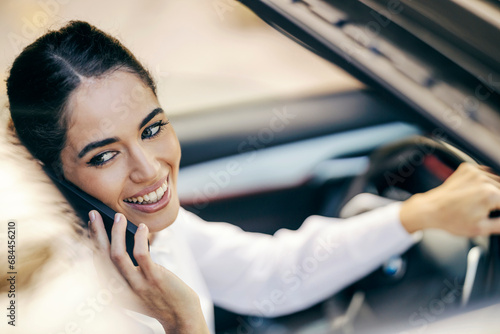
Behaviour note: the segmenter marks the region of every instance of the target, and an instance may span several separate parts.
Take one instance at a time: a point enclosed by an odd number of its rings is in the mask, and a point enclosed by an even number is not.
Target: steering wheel
[[[486,274],[488,270],[487,247],[487,239],[479,240],[452,235],[443,231],[429,230],[421,232],[420,241],[402,255],[396,255],[376,271],[352,285],[334,297],[337,308],[339,303],[348,309],[359,292],[363,293],[365,304],[372,316],[371,321],[363,320],[366,326],[373,326],[373,318],[382,323],[387,322],[402,321],[403,329],[410,324],[427,323],[450,311],[455,311],[468,304],[472,300],[481,298],[491,286],[486,283]],[[442,184],[467,157],[457,150],[444,144],[425,137],[417,136],[377,149],[371,156],[368,170],[354,179],[348,188],[344,201],[328,214],[338,217],[346,204],[359,194],[367,193],[391,200],[402,201],[414,194],[427,191]]]
[[[355,178],[348,190],[345,199],[338,208],[339,210],[356,195],[364,192],[373,193],[394,200],[405,200],[414,194],[424,192],[441,185],[444,181],[465,159],[443,144],[422,136],[415,136],[380,148],[371,155],[369,167],[365,173]]]

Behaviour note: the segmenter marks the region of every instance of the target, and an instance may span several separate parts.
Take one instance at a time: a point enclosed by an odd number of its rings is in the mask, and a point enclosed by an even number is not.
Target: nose
[[[130,150],[131,166],[130,178],[133,182],[137,183],[141,183],[157,179],[160,169],[160,164],[154,153],[150,152],[140,145]]]

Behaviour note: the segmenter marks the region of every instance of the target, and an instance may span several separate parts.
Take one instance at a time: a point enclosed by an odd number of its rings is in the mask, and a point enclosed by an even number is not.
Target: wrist
[[[201,323],[202,320],[193,315],[192,319],[173,319],[170,321],[160,321],[160,323],[164,329],[166,334],[172,333],[181,334],[204,333],[203,326],[207,325]]]
[[[204,334],[208,334],[209,330],[204,317],[197,294],[195,300],[191,301],[188,306],[179,307],[180,312],[174,312],[174,314],[169,314],[166,318],[158,319],[165,331],[165,333],[188,334],[197,333]]]
[[[173,321],[160,321],[160,323],[164,329],[166,334],[173,333],[180,334],[184,334],[201,333],[199,334],[209,333],[209,331],[203,316],[203,314],[194,314],[188,319],[176,319]]]
[[[422,194],[415,194],[410,198],[402,203],[400,211],[400,220],[402,225],[408,233],[413,233],[423,229],[429,227],[428,215],[425,213],[428,211],[426,207],[425,202],[422,197]]]

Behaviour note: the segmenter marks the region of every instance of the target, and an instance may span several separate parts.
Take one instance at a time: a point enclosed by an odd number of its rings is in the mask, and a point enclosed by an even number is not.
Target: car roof
[[[368,0],[341,2],[310,0],[296,1],[272,0],[242,0],[242,2],[268,23],[311,50],[343,68],[367,85],[383,92],[395,103],[401,103],[402,110],[417,113],[427,122],[427,129],[436,137],[452,142],[482,162],[500,170],[500,137],[498,133],[500,126],[500,44],[494,42],[499,34],[499,25],[482,11],[464,6],[462,1],[441,0],[435,1],[414,0],[410,1]]]

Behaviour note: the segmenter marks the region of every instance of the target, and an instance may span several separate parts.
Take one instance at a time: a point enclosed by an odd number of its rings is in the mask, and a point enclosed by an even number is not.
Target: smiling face
[[[179,201],[176,188],[180,157],[180,146],[174,131],[153,92],[134,74],[119,70],[100,78],[85,79],[71,97],[68,104],[69,115],[66,145],[60,154],[65,178],[73,184],[118,212],[122,213],[136,225],[142,223],[146,224],[151,232],[156,232],[170,225],[176,218],[179,208]]]

